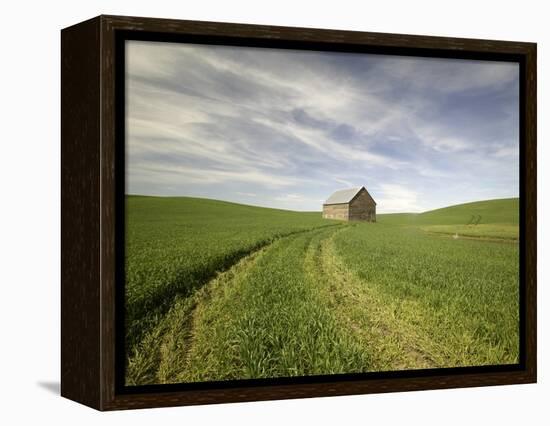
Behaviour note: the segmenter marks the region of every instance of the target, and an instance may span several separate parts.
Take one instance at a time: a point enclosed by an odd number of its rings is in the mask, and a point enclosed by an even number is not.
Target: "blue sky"
[[[364,185],[377,202],[377,212],[417,212],[470,201],[519,196],[519,66],[513,63],[338,53],[129,41],[127,45],[127,131],[127,194],[204,197],[262,206],[296,210],[321,210],[322,202],[335,190]]]

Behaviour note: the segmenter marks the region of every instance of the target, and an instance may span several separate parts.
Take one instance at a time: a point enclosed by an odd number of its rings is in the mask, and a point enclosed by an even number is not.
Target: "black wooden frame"
[[[62,301],[61,395],[100,410],[106,410],[369,393],[536,382],[536,44],[515,42],[447,38],[266,26],[111,16],[101,16],[62,30],[62,199]],[[148,386],[128,388],[121,384],[121,366],[123,354],[120,349],[122,320],[121,269],[123,250],[120,240],[123,232],[124,156],[124,60],[121,51],[127,39],[151,40],[284,48],[511,61],[520,63],[520,284],[520,363],[516,365],[423,370],[295,378]]]

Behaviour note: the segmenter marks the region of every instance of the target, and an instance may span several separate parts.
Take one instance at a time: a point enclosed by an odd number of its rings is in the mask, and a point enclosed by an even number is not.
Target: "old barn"
[[[327,199],[323,205],[323,218],[351,221],[363,221],[376,222],[376,203],[364,186],[358,188],[353,188],[340,190],[335,192]]]

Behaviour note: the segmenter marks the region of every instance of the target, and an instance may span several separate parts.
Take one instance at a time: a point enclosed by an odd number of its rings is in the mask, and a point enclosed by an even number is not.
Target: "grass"
[[[126,264],[126,345],[129,352],[139,343],[145,333],[157,324],[174,302],[176,296],[188,296],[210,279],[219,271],[226,269],[241,258],[281,237],[294,233],[335,224],[335,222],[323,220],[319,213],[303,213],[254,207],[207,199],[128,196],[127,201]]]
[[[387,224],[406,225],[466,225],[472,218],[476,219],[481,215],[479,224],[501,224],[518,225],[519,221],[519,199],[515,198],[502,199],[482,201],[457,205],[433,210],[423,213],[405,213],[378,215],[379,222]]]
[[[128,197],[127,245],[127,337],[128,353],[127,384],[165,383],[307,375],[514,363],[518,361],[518,244],[486,240],[482,238],[505,238],[517,231],[517,200],[497,200],[457,206],[421,214],[379,215],[379,223],[348,224],[320,219],[320,213],[301,213],[247,206],[211,200],[180,198]],[[450,238],[475,212],[488,221],[474,227],[480,238]]]
[[[359,226],[347,229],[339,234],[335,242],[337,254],[349,270],[353,271],[363,284],[358,291],[367,291],[375,294],[379,302],[389,310],[396,323],[413,325],[416,332],[424,337],[425,344],[421,344],[420,351],[438,367],[481,365],[518,362],[518,319],[519,309],[518,262],[518,245],[502,244],[480,241],[444,239],[435,238],[415,228],[402,229],[385,225],[375,227]]]
[[[517,241],[519,238],[519,229],[518,225],[508,224],[481,224],[477,225],[435,225],[425,226],[420,229],[425,231],[442,234],[452,235],[456,238],[465,237],[469,237],[491,239],[500,239],[513,241]]]
[[[300,234],[277,242],[261,254],[244,276],[230,284],[230,289],[219,292],[196,313],[194,341],[189,353],[189,369],[181,372],[176,381],[196,381],[343,373],[356,370],[368,365],[368,355],[352,337],[341,331],[318,291],[317,274],[309,269],[312,265],[307,261],[311,255],[310,251],[327,235],[334,231],[330,229]]]

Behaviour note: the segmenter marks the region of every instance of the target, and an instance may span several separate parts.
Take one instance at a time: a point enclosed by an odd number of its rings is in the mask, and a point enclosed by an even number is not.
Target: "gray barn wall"
[[[347,220],[354,221],[352,220],[363,221],[376,222],[376,205],[373,200],[370,196],[366,191],[361,191],[357,197],[351,201],[349,208],[349,219]]]

